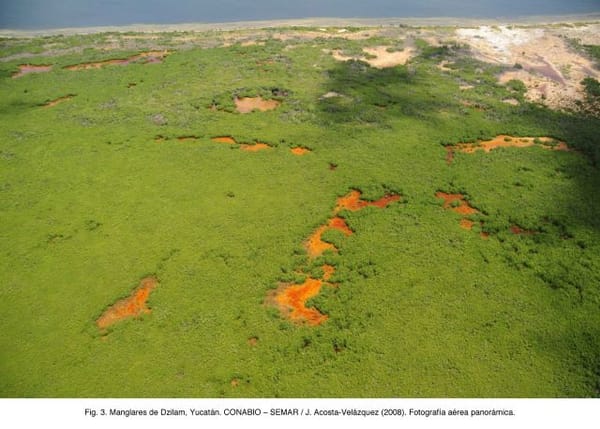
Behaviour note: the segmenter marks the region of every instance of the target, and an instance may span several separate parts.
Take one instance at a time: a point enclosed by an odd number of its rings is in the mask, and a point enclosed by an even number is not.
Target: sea
[[[155,0],[0,0],[0,29],[25,30],[36,30],[78,27],[117,26],[143,24],[224,23],[241,21],[295,19],[324,17],[322,18],[441,18],[446,17],[495,19],[524,18],[531,16],[577,15],[600,12],[600,0],[393,0]]]

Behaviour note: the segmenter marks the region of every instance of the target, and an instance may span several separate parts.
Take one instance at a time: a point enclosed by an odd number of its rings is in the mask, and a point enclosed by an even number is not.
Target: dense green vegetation
[[[0,314],[0,394],[5,397],[448,397],[596,397],[600,395],[600,179],[600,119],[552,110],[524,101],[522,84],[497,85],[498,67],[474,61],[460,45],[434,48],[418,40],[419,54],[406,65],[378,70],[361,61],[336,62],[326,50],[358,53],[360,46],[383,44],[402,50],[403,42],[382,38],[362,44],[341,38],[283,42],[266,38],[263,46],[196,47],[172,52],[160,64],[134,64],[71,72],[63,66],[129,56],[151,47],[113,51],[92,48],[117,34],[2,41],[2,56],[17,56],[0,64]],[[277,309],[263,304],[267,295],[283,281],[302,281],[297,269],[317,275],[324,262],[334,265],[336,288],[326,287],[310,303],[330,318],[317,327],[296,325],[282,318]],[[350,238],[331,230],[325,237],[340,250],[309,261],[301,243],[330,216],[337,197],[358,188],[370,200],[393,190],[404,199],[387,207],[340,212],[354,232]],[[143,277],[152,274],[161,282],[148,301],[153,313],[116,324],[104,338],[94,322],[117,299],[128,296]],[[458,153],[448,165],[444,146],[501,135],[554,137],[576,150],[564,153],[535,147],[498,149],[490,152]],[[435,191],[461,192],[478,211],[472,231],[459,227],[460,215],[444,208]],[[256,95],[283,101],[276,110],[237,114],[232,97]],[[253,153],[210,141],[213,136],[233,136],[237,142],[266,142],[273,148]],[[54,65],[52,71],[10,78],[22,63]],[[63,50],[57,55],[18,57],[19,53],[40,53],[48,42]],[[48,109],[42,104],[70,94],[74,97]],[[435,67],[443,59],[454,61],[450,73]],[[289,150],[298,145],[313,152],[297,157]],[[512,234],[512,224],[536,233]],[[516,107],[501,102],[507,96],[522,102]],[[330,91],[341,96],[323,98]]]

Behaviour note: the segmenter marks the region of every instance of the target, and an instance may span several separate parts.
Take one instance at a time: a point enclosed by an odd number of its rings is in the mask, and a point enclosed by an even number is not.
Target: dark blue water
[[[43,29],[69,27],[108,26],[134,24],[170,24],[199,22],[206,23],[317,17],[365,18],[418,17],[507,18],[540,15],[586,14],[600,11],[600,0],[467,0],[461,1],[439,0],[231,0],[16,0],[0,0],[0,29]]]

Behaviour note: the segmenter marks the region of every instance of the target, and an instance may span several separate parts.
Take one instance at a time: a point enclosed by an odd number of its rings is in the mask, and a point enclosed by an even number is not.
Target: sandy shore
[[[31,30],[22,30],[0,29],[0,37],[17,37],[22,38],[61,35],[91,34],[109,32],[139,32],[144,33],[177,32],[228,31],[234,30],[288,27],[367,27],[396,26],[400,25],[429,27],[436,26],[473,27],[483,25],[506,25],[510,24],[527,25],[538,25],[567,23],[595,22],[600,21],[600,13],[572,15],[531,16],[512,18],[482,19],[440,17],[436,18],[391,18],[369,19],[357,18],[353,19],[345,18],[315,18],[260,21],[246,21],[222,23],[149,24],[137,24],[122,26],[80,27],[53,29]]]

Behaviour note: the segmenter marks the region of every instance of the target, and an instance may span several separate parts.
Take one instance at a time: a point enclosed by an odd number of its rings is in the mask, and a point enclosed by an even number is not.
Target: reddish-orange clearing
[[[267,111],[272,110],[278,107],[281,103],[276,100],[266,100],[261,97],[244,97],[242,98],[236,98],[235,103],[237,111],[241,113],[249,113],[255,110],[263,111]]]
[[[316,308],[306,308],[306,301],[318,295],[323,284],[323,280],[307,277],[303,284],[285,284],[276,291],[274,299],[281,311],[287,315],[292,320],[298,322],[305,322],[311,325],[318,325],[327,320],[327,316],[322,314]]]
[[[322,240],[322,234],[329,229],[335,229],[348,236],[354,233],[348,226],[343,218],[339,217],[334,217],[329,220],[327,224],[321,226],[314,231],[305,243],[305,247],[310,258],[315,258],[322,255],[327,250],[331,250],[337,253],[337,248],[332,244]]]
[[[461,218],[460,224],[461,228],[468,230],[471,230],[474,224],[474,221],[467,219],[463,218],[462,220]]]
[[[323,254],[327,250],[337,251],[337,248],[333,244],[326,242],[322,240],[322,234],[330,227],[327,225],[322,225],[314,231],[304,244],[307,253],[310,258],[315,258]]]
[[[229,144],[235,144],[237,143],[234,138],[233,138],[230,136],[217,136],[210,139],[214,142]]]
[[[241,144],[240,147],[241,150],[249,151],[254,152],[271,148],[272,147],[267,144],[258,142],[254,144]]]
[[[331,265],[325,264],[322,267],[323,273],[324,271],[323,277],[323,281],[328,281],[334,273],[335,271],[335,267]]]
[[[109,326],[126,318],[135,317],[152,312],[145,304],[152,290],[158,286],[158,280],[154,277],[148,277],[141,280],[140,284],[132,293],[129,297],[118,301],[105,311],[102,315],[96,322],[97,326],[101,329],[105,329]]]
[[[446,146],[446,150],[448,151],[446,159],[448,164],[452,162],[455,151],[467,153],[473,153],[476,151],[481,150],[488,152],[501,147],[516,147],[521,148],[535,146],[549,150],[560,151],[571,151],[566,143],[561,141],[557,141],[549,137],[516,137],[505,135],[497,135],[494,139],[485,141],[479,141],[475,143],[461,143],[451,146]]]
[[[60,97],[44,104],[42,107],[46,108],[51,107],[53,107],[65,101],[72,99],[75,96],[73,95],[68,95],[66,96]]]
[[[74,71],[94,69],[98,69],[108,65],[127,65],[142,60],[144,64],[154,63],[158,63],[162,62],[162,59],[168,55],[168,51],[152,51],[148,52],[144,52],[130,57],[126,59],[113,59],[96,62],[78,64],[64,67],[65,69]]]
[[[292,148],[291,151],[294,155],[301,156],[311,152],[311,150],[307,148],[301,147],[294,147],[296,148]]]
[[[24,64],[17,66],[19,67],[19,71],[13,74],[11,78],[18,78],[31,73],[37,73],[48,72],[52,69],[53,65],[37,65]]]
[[[324,322],[328,316],[320,313],[316,308],[306,308],[306,301],[318,294],[323,284],[332,285],[328,281],[335,272],[335,267],[331,265],[322,265],[323,274],[322,279],[307,277],[303,284],[283,284],[276,290],[270,293],[266,303],[276,305],[284,315],[297,322],[305,322],[311,325],[318,325]],[[353,232],[342,217],[336,216],[336,213],[343,209],[354,210],[359,210],[369,205],[381,208],[385,207],[392,202],[399,200],[401,196],[394,194],[389,194],[376,201],[368,201],[360,200],[361,191],[353,190],[346,196],[339,198],[332,217],[326,223],[315,230],[304,243],[309,258],[313,259],[323,254],[327,250],[337,251],[336,247],[331,243],[323,241],[322,234],[329,229],[337,230],[347,236],[352,235]]]
[[[443,207],[446,209],[450,209],[460,214],[465,215],[469,215],[474,214],[480,212],[478,210],[470,206],[468,202],[464,198],[463,194],[450,194],[442,192],[437,192],[435,197],[444,199]],[[453,206],[454,201],[459,201],[459,205]]]
[[[368,206],[374,206],[379,208],[383,208],[393,202],[400,200],[400,196],[396,194],[389,194],[375,201],[360,200],[361,192],[357,190],[352,190],[348,195],[338,198],[334,213],[336,213],[343,209],[352,211],[356,211]]]
[[[353,234],[353,232],[349,227],[344,219],[340,217],[336,216],[336,217],[331,218],[328,223],[329,228],[337,230],[341,232],[345,235],[348,236],[352,234]]]
[[[520,235],[533,235],[537,233],[538,232],[534,230],[530,230],[524,229],[522,228],[517,225],[511,225],[510,229],[513,234]]]
[[[448,165],[451,164],[454,158],[454,147],[452,146],[446,146],[446,150],[447,152],[446,157],[446,161]]]

